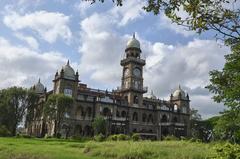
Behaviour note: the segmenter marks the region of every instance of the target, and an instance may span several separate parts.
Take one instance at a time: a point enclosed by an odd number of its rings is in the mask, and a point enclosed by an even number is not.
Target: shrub
[[[99,134],[99,135],[94,136],[94,140],[100,142],[104,141],[105,139],[104,135],[103,134]]]
[[[44,138],[47,139],[51,138],[53,137],[47,134],[45,134]]]
[[[117,139],[120,141],[125,140],[129,140],[129,136],[128,136],[124,134],[119,134],[118,136],[117,134]]]
[[[135,141],[139,141],[141,137],[140,136],[140,135],[136,133],[132,135],[132,140]]]
[[[0,136],[3,137],[11,136],[11,135],[10,131],[6,128],[7,127],[3,125],[1,126],[0,124]]]
[[[240,157],[240,145],[227,143],[223,145],[219,145],[221,144],[215,146],[214,148],[215,152],[215,154],[210,156],[210,158],[217,159],[239,159]]]
[[[162,140],[170,141],[174,141],[179,140],[176,136],[172,135],[169,135],[163,138],[165,139]]]
[[[61,137],[61,133],[57,133],[56,136],[56,138],[60,139]]]
[[[119,140],[118,139],[118,135],[110,135],[108,138],[108,140],[115,141]]]
[[[188,139],[186,137],[182,136],[181,135],[180,140],[186,141]]]

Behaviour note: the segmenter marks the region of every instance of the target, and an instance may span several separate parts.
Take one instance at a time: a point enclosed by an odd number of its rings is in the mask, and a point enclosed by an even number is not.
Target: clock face
[[[141,72],[140,69],[136,68],[133,70],[133,72],[134,76],[139,77],[141,76]]]
[[[124,75],[125,77],[128,76],[130,72],[128,68],[126,68],[124,72]]]

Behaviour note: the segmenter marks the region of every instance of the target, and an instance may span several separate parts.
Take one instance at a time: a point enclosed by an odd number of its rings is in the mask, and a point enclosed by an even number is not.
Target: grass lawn
[[[78,159],[76,158],[83,159],[125,159],[179,159],[203,159],[210,155],[212,150],[211,148],[212,144],[194,143],[183,141],[141,141],[137,142],[129,141],[113,141],[97,142],[93,141],[81,142],[65,140],[46,139],[38,139],[16,138],[0,138],[0,159]]]

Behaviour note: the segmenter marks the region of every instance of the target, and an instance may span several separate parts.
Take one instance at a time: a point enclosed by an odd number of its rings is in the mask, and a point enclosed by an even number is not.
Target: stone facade
[[[121,86],[111,92],[87,87],[87,85],[80,82],[78,72],[75,72],[68,62],[60,71],[56,72],[53,82],[53,90],[47,92],[44,88],[40,81],[32,87],[40,96],[39,104],[34,111],[34,117],[33,121],[27,123],[27,130],[28,134],[41,137],[45,135],[53,135],[55,127],[54,122],[46,119],[44,121],[43,112],[43,106],[49,95],[61,93],[74,98],[74,106],[68,113],[65,118],[60,130],[62,136],[93,136],[94,132],[91,125],[96,116],[103,116],[107,122],[107,134],[117,134],[121,133],[125,134],[138,133],[144,138],[151,138],[160,139],[164,136],[168,135],[183,136],[189,136],[190,132],[190,102],[188,94],[186,95],[180,86],[170,97],[168,101],[158,99],[152,92],[150,97],[146,97],[142,96],[147,92],[147,87],[143,87],[143,68],[145,64],[145,60],[141,58],[140,42],[133,36],[128,42],[125,51],[125,56],[120,63],[123,68],[122,73]]]

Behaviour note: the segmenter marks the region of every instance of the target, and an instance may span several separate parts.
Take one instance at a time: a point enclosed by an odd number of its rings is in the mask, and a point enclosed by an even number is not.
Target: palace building
[[[40,81],[31,88],[39,95],[39,103],[34,110],[34,116],[32,121],[26,123],[28,134],[40,137],[47,135],[53,135],[56,128],[53,121],[44,118],[43,111],[44,104],[49,96],[49,95],[62,93],[67,96],[71,96],[74,101],[73,106],[66,114],[59,130],[62,136],[94,136],[94,131],[92,127],[92,123],[95,117],[102,116],[106,119],[107,127],[107,134],[126,134],[139,133],[142,137],[149,138],[160,139],[164,136],[169,135],[174,135],[178,137],[190,135],[190,104],[189,95],[184,92],[180,86],[170,95],[169,100],[161,100],[152,93],[150,97],[144,97],[143,95],[148,92],[147,87],[144,87],[143,68],[145,64],[145,60],[141,56],[140,42],[133,36],[128,42],[126,46],[124,58],[120,62],[122,70],[121,86],[114,90],[109,91],[90,88],[85,84],[80,82],[79,75],[70,65],[69,61],[58,71],[57,71],[53,80],[53,90],[47,91],[43,84]]]

